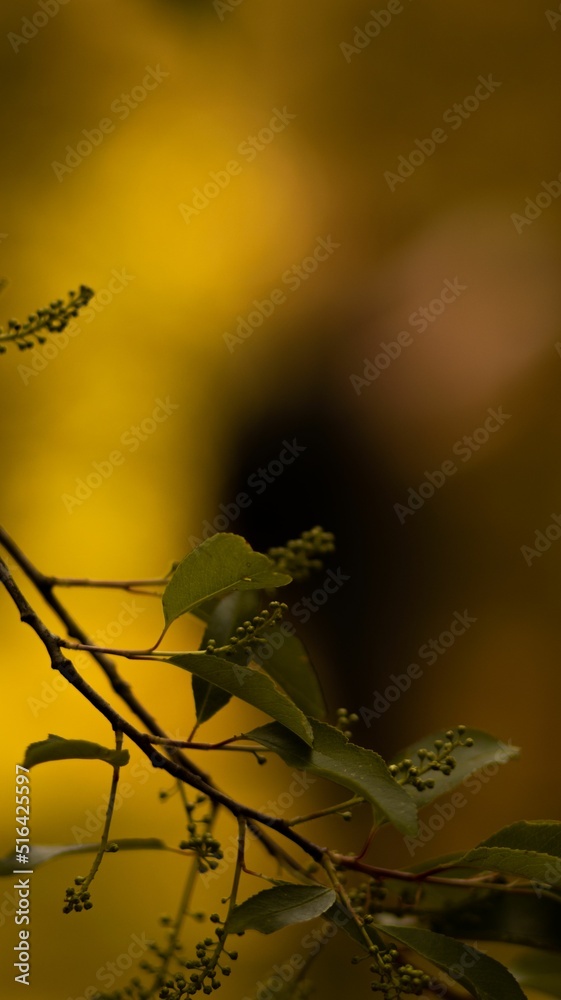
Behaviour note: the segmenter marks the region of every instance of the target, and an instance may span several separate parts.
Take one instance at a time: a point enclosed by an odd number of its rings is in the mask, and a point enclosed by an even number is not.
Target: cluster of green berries
[[[189,838],[181,841],[179,845],[180,849],[192,851],[198,858],[198,869],[201,874],[218,867],[218,862],[223,858],[223,854],[220,842],[214,838],[210,830],[211,815],[207,813],[200,818],[196,818],[195,811],[202,805],[208,805],[208,801],[205,795],[198,795],[192,803],[186,801],[185,806],[188,817],[187,830],[189,834]]]
[[[429,772],[434,771],[439,772],[446,776],[450,775],[457,765],[456,759],[452,755],[453,751],[460,747],[472,747],[474,742],[471,737],[463,738],[466,731],[466,726],[457,726],[457,733],[449,729],[445,734],[445,739],[438,739],[434,741],[434,751],[422,747],[415,752],[420,763],[416,764],[410,758],[406,758],[398,763],[389,765],[390,773],[403,785],[409,784],[421,791],[435,787],[435,779],[423,777]]]
[[[358,916],[363,918],[365,924],[369,925],[373,923],[372,911],[380,910],[380,904],[387,898],[387,890],[379,883],[374,880],[367,882],[363,882],[356,886],[348,887],[347,892],[353,910]]]
[[[335,548],[333,534],[325,531],[318,525],[311,529],[302,533],[299,539],[291,540],[284,546],[270,548],[267,553],[268,557],[275,563],[279,571],[288,573],[295,580],[304,580],[308,578],[313,570],[321,569],[323,565],[322,559],[317,557],[333,552]]]
[[[222,656],[233,656],[241,654],[250,654],[255,646],[260,645],[267,640],[263,633],[281,619],[287,609],[287,605],[278,601],[271,601],[267,607],[261,611],[250,620],[246,620],[236,628],[235,632],[223,646],[218,647],[214,639],[209,640],[205,650],[205,653]]]
[[[63,911],[65,913],[78,912],[91,909],[93,905],[90,898],[88,887],[94,876],[90,873],[89,877],[83,876],[77,876],[74,880],[74,885],[78,887],[77,891],[73,886],[66,889]],[[116,853],[119,849],[117,843],[110,843],[105,849],[107,853]]]
[[[38,310],[35,314],[31,314],[25,323],[21,324],[16,320],[12,319],[8,321],[6,330],[0,327],[0,354],[7,350],[3,343],[11,341],[17,344],[18,350],[24,350],[32,348],[37,344],[44,344],[47,338],[41,332],[59,332],[65,329],[71,319],[77,316],[79,309],[87,304],[96,293],[90,288],[81,284],[78,293],[70,290],[66,304],[62,299],[54,301],[46,308]]]
[[[374,960],[369,970],[378,976],[371,984],[372,991],[381,993],[389,1000],[395,1000],[406,995],[420,996],[424,990],[431,982],[430,976],[409,964],[398,964],[400,957],[398,950],[394,948],[382,949],[373,944],[368,951]]]
[[[74,911],[78,912],[91,909],[93,905],[90,899],[90,893],[85,889],[76,889],[72,887],[66,888],[65,900],[65,904],[63,908],[63,913],[69,913]],[[86,878],[82,876],[77,876],[74,881],[76,886],[80,887],[86,883]]]
[[[348,738],[351,738],[352,732],[349,727],[353,724],[356,724],[359,720],[357,713],[350,713],[349,715],[347,708],[337,708],[336,728],[343,732],[343,735]]]
[[[194,824],[189,824],[188,830],[191,834],[190,839],[181,841],[179,845],[180,849],[193,851],[198,857],[198,869],[200,873],[205,873],[209,869],[214,870],[218,867],[218,863],[223,857],[223,853],[220,842],[215,839],[210,832],[206,831],[201,834],[196,834],[196,828]]]
[[[197,943],[195,951],[196,958],[182,963],[187,973],[180,972],[166,980],[158,994],[159,1000],[182,1000],[187,997],[194,996],[201,991],[203,995],[210,995],[222,986],[220,976],[228,977],[231,973],[231,966],[227,964],[222,964],[224,955],[231,961],[236,961],[238,957],[238,952],[234,950],[229,951],[222,945],[226,934],[224,926],[216,927],[215,933],[217,941],[210,937],[205,938]],[[218,914],[214,913],[209,916],[212,923],[222,924]]]

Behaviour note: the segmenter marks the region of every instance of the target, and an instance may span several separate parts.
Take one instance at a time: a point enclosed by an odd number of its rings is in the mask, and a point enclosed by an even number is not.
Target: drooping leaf
[[[501,963],[470,946],[454,939],[420,928],[384,924],[383,931],[391,937],[405,945],[438,967],[454,982],[459,982],[476,1000],[526,1000],[525,995],[514,977]]]
[[[384,883],[389,893],[398,895],[405,905],[418,906],[423,912],[430,929],[444,935],[481,941],[495,941],[546,949],[561,950],[561,893],[558,902],[544,895],[537,884],[534,892],[522,894],[502,891],[498,888],[486,888],[476,882],[472,888],[421,881],[410,883],[388,878]],[[463,854],[453,854],[426,860],[408,869],[417,872],[431,869],[442,864],[460,862]],[[460,879],[473,878],[476,873],[470,868],[457,866],[440,873],[447,878]]]
[[[477,771],[485,768],[485,778],[490,779],[498,769],[498,765],[503,764],[518,756],[520,748],[501,742],[491,735],[480,730],[467,728],[463,738],[471,737],[474,742],[472,747],[459,747],[453,753],[457,763],[456,767],[448,776],[439,771],[428,771],[426,776],[434,780],[434,787],[419,791],[409,784],[404,787],[413,799],[419,809],[424,807],[439,797],[453,791],[456,787],[465,783],[465,787],[473,793],[477,789],[475,783],[478,779],[469,777]],[[435,740],[446,740],[445,732],[436,732],[424,737],[398,753],[391,762],[395,763],[408,758],[416,764],[420,764],[416,751],[422,747],[432,751]]]
[[[168,661],[206,680],[259,709],[279,722],[306,743],[311,744],[313,737],[311,726],[305,716],[280,688],[266,675],[254,667],[242,666],[214,655],[199,652],[182,654],[170,657]]]
[[[462,864],[485,871],[489,870],[517,876],[538,882],[554,886],[561,882],[561,822],[551,821],[522,821],[513,824],[498,832],[464,855],[461,860]]]
[[[511,971],[518,981],[523,987],[546,993],[557,998],[561,998],[561,955],[550,954],[542,952],[529,953],[517,957],[511,965]]]
[[[322,720],[326,713],[325,702],[319,681],[302,643],[296,636],[284,633],[281,627],[271,631],[269,636],[265,633],[263,644],[258,646],[252,657],[275,680],[279,683],[296,704],[306,715]],[[272,642],[276,644],[281,642],[276,649]]]
[[[311,748],[296,739],[281,726],[271,724],[255,729],[246,735],[251,739],[274,751],[290,766],[305,770],[332,781],[363,797],[375,807],[375,811],[382,815],[404,833],[415,834],[417,827],[417,821],[415,805],[408,794],[395,781],[382,758],[374,752],[352,744],[340,731],[324,723],[311,719],[310,723],[313,731],[313,743]]]
[[[434,931],[460,938],[469,938],[479,941],[495,941],[557,951],[561,950],[561,895],[558,902],[540,893],[539,889],[530,894],[518,894],[493,890],[466,891],[443,886],[427,885],[422,889],[422,905],[430,911],[430,926]]]
[[[33,845],[28,856],[29,860],[26,868],[33,870],[37,867],[50,861],[69,855],[89,853],[96,853],[101,845],[97,844],[47,845]],[[156,838],[123,838],[116,841],[120,851],[143,850],[163,850],[176,852],[177,848],[171,848],[162,841]],[[11,876],[15,868],[21,869],[21,864],[14,854],[0,859],[0,876]]]
[[[330,908],[336,899],[336,893],[329,887],[301,885],[286,883],[258,893],[235,907],[227,922],[227,928],[230,933],[248,930],[257,930],[265,934],[270,934],[284,927],[316,918]]]
[[[117,750],[104,747],[97,743],[83,740],[63,738],[53,734],[49,734],[48,739],[32,743],[27,747],[23,764],[28,769],[41,763],[58,760],[81,759],[97,759],[119,767],[126,765],[129,760],[129,752],[125,750]]]
[[[342,904],[340,900],[336,900],[334,904],[324,913],[324,919],[332,921],[337,928],[342,930],[357,944],[364,950],[368,950],[368,944],[363,933],[350,913]],[[376,945],[381,948],[385,947],[382,939],[375,930],[373,924],[365,927],[371,944]]]
[[[210,640],[214,640],[217,647],[224,646],[244,620],[252,618],[259,610],[259,600],[256,591],[236,591],[219,600],[210,612],[200,649],[205,649]],[[229,702],[231,694],[193,674],[192,683],[197,721],[201,725]],[[241,653],[231,658],[237,663],[246,664],[247,654]]]
[[[166,630],[173,621],[209,599],[225,595],[235,590],[251,590],[280,587],[290,583],[292,578],[288,574],[278,572],[273,562],[265,555],[254,552],[250,545],[240,536],[228,533],[221,533],[213,536],[203,542],[183,559],[176,568],[163,593],[162,601]]]

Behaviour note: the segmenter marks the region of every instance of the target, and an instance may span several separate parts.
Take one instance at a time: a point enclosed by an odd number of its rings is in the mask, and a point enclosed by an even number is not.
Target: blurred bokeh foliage
[[[435,728],[465,721],[524,747],[522,760],[498,775],[428,848],[434,855],[467,846],[516,818],[560,818],[555,735],[561,686],[558,669],[561,548],[554,543],[529,565],[521,552],[560,510],[559,202],[554,199],[518,231],[512,219],[561,171],[559,34],[536,4],[410,2],[350,57],[343,51],[373,17],[367,2],[299,4],[296,0],[239,3],[73,0],[59,6],[5,1],[2,7],[2,206],[0,241],[3,319],[20,318],[85,282],[98,293],[74,335],[54,342],[49,353],[9,351],[1,360],[3,466],[2,515],[7,527],[40,568],[63,576],[132,577],[162,573],[244,488],[253,502],[228,525],[265,548],[318,523],[337,533],[340,546],[333,561],[351,580],[300,629],[318,662],[332,706],[372,707],[373,698],[466,608],[478,620],[374,726],[360,725],[356,738],[387,755]],[[91,914],[62,916],[59,900],[77,865],[62,860],[33,877],[34,995],[49,1000],[81,997],[105,963],[126,951],[132,933],[154,935],[158,913],[175,908],[180,861],[172,856],[114,857],[105,864]],[[10,803],[13,768],[27,743],[52,732],[107,741],[107,726],[73,691],[54,692],[44,653],[4,600],[1,695],[4,706],[3,801]],[[64,843],[107,790],[104,766],[65,763],[33,774],[33,838]],[[122,671],[172,732],[190,729],[192,706],[188,681],[171,668],[126,665]],[[181,839],[180,810],[157,802],[158,777],[138,783],[116,818],[116,833]],[[501,406],[511,417],[402,525],[393,508],[454,453],[453,447]],[[241,769],[224,754],[215,765],[222,785],[259,804],[284,787],[282,767]],[[92,634],[119,620],[125,595],[73,591],[67,601]],[[160,611],[147,599],[138,599],[121,641],[128,647],[144,647],[160,631]],[[278,956],[278,943],[248,947],[235,995],[249,994]],[[349,379],[404,330],[412,342],[358,395]],[[447,137],[392,191],[385,176],[440,127]],[[447,278],[466,289],[420,333],[410,316],[439,296]],[[247,480],[279,457],[287,439],[306,449],[259,493]],[[208,739],[248,726],[257,714],[234,704],[208,726]],[[445,114],[492,76],[496,88],[454,128]],[[231,350],[226,341],[277,288],[285,297]],[[338,245],[315,270],[295,272],[322,239]],[[325,985],[336,996],[349,971],[324,957]],[[173,635],[179,646],[198,642],[197,625],[181,624]],[[383,834],[388,861],[407,862],[402,843]],[[14,824],[9,807],[3,811],[2,842],[10,851]],[[9,961],[1,973],[2,996],[16,996]],[[201,901],[209,912],[228,891],[224,884]],[[9,952],[14,927],[7,917],[0,930]],[[285,128],[274,132],[268,123],[288,112]],[[90,666],[87,674],[104,694],[107,686]],[[337,823],[326,825],[325,837],[341,837]]]

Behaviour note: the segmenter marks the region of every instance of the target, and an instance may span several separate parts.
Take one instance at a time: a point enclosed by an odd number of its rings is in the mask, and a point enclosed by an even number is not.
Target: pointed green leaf
[[[94,853],[98,851],[100,844],[96,844],[70,845],[33,845],[30,850],[28,867],[33,870],[40,865],[64,856],[77,854]],[[176,852],[177,848],[171,848],[162,841],[155,838],[124,838],[116,841],[120,851],[143,850],[163,850]],[[0,859],[0,876],[11,876],[15,868],[21,869],[21,863],[17,861],[15,853],[9,856]]]
[[[434,788],[429,788],[419,791],[410,785],[404,787],[419,809],[424,807],[439,797],[453,790],[472,774],[483,768],[498,770],[497,765],[506,763],[517,756],[520,752],[519,748],[499,741],[488,733],[475,729],[468,728],[462,738],[471,737],[474,741],[473,747],[459,747],[453,753],[458,765],[448,776],[439,771],[428,771],[426,776],[435,781]],[[435,740],[446,740],[445,732],[435,732],[417,741],[398,753],[392,762],[396,763],[407,758],[411,759],[416,765],[421,763],[416,752],[421,747],[432,751]]]
[[[342,930],[357,944],[365,951],[368,949],[368,944],[359,926],[350,913],[343,905],[340,900],[336,900],[334,904],[324,913],[324,918],[331,921],[337,928]],[[384,943],[374,928],[372,924],[364,928],[372,945],[376,945],[381,948],[385,947]]]
[[[512,973],[523,987],[546,993],[557,998],[561,998],[561,955],[551,954],[544,952],[536,952],[529,954],[525,954],[515,959],[511,966]]]
[[[455,982],[459,982],[476,1000],[526,1000],[525,996],[516,980],[502,964],[470,946],[454,939],[420,928],[388,925],[384,924],[383,932],[408,947],[441,969]]]
[[[250,619],[258,612],[260,603],[256,591],[236,591],[219,600],[208,616],[207,626],[199,649],[205,649],[210,640],[214,640],[218,647],[225,645],[244,620]],[[195,702],[197,723],[202,724],[228,703],[231,697],[230,693],[198,677],[193,675],[192,684]],[[228,658],[244,665],[247,661],[247,653],[241,653]]]
[[[291,582],[292,577],[276,570],[275,565],[267,556],[254,552],[250,545],[239,535],[222,533],[210,537],[186,556],[178,565],[164,591],[162,601],[166,629],[176,619],[209,599],[225,595],[235,590],[250,590],[281,587]]]
[[[230,934],[252,929],[267,935],[284,927],[313,919],[325,912],[336,901],[336,895],[333,889],[322,886],[299,885],[287,883],[263,891],[251,897],[234,909],[227,922],[227,929]]]
[[[27,748],[23,764],[28,769],[38,764],[56,760],[79,759],[96,759],[105,761],[113,766],[125,766],[129,760],[129,752],[125,750],[117,750],[104,747],[97,743],[78,739],[66,739],[49,733],[48,739],[30,744]]]
[[[525,895],[489,890],[471,890],[466,894],[465,890],[443,886],[427,885],[422,890],[422,904],[430,913],[430,926],[434,931],[460,938],[495,941],[559,951],[560,945],[561,895],[558,902],[541,894],[538,888],[535,893]]]
[[[214,655],[197,652],[177,655],[169,658],[168,662],[187,670],[259,709],[279,722],[306,743],[311,744],[313,736],[310,724],[306,717],[278,686],[265,674],[256,668],[240,665]]]
[[[324,719],[326,712],[325,702],[319,681],[302,643],[296,636],[284,634],[282,625],[264,636],[263,644],[259,645],[252,655],[252,659],[259,663],[270,676],[279,683],[296,704],[306,715],[319,719]],[[268,639],[273,639],[276,645],[280,639],[282,643],[275,648]]]
[[[332,781],[362,796],[374,806],[375,810],[404,833],[415,834],[417,827],[416,808],[409,795],[395,781],[382,758],[374,752],[352,744],[340,731],[324,723],[310,719],[313,732],[313,744],[311,749],[278,725],[271,724],[255,729],[246,736],[273,750],[290,766],[306,770]]]
[[[522,821],[513,824],[498,832],[464,855],[461,859],[461,864],[477,868],[481,871],[494,871],[514,875],[545,884],[554,886],[561,882],[561,822],[551,821]]]

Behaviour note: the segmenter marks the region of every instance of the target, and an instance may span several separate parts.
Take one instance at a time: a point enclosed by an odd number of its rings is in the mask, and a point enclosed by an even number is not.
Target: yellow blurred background
[[[337,3],[84,0],[5,1],[0,14],[3,42],[1,269],[3,320],[24,317],[84,282],[98,293],[74,332],[33,351],[10,350],[0,359],[3,441],[2,520],[28,555],[45,573],[122,579],[163,573],[245,488],[253,503],[228,524],[260,547],[277,544],[318,522],[336,532],[340,545],[330,565],[350,579],[299,631],[318,663],[332,711],[341,704],[361,715],[355,739],[387,755],[432,730],[465,722],[524,748],[520,761],[501,771],[425,850],[427,856],[465,848],[518,818],[561,818],[555,735],[561,686],[558,669],[561,550],[553,540],[534,556],[523,553],[561,512],[559,285],[559,44],[555,16],[528,2],[443,6],[433,0],[376,6]],[[158,914],[175,908],[182,860],[173,855],[109,856],[97,880],[91,914],[62,915],[64,888],[86,865],[69,858],[38,870],[33,881],[33,996],[54,1000],[82,997],[101,967],[127,950],[132,934],[155,936]],[[2,599],[4,742],[2,761],[2,854],[12,850],[12,773],[27,744],[52,732],[109,741],[108,726],[71,691],[52,694],[52,677],[42,649],[6,598]],[[108,789],[104,765],[63,763],[33,772],[33,836],[36,843],[66,843]],[[140,777],[116,818],[114,836],[160,836],[174,845],[182,836],[178,803],[157,801],[162,782],[133,755]],[[121,670],[168,730],[187,735],[193,718],[189,679],[170,668],[125,664]],[[284,789],[282,767],[239,767],[235,755],[221,754],[215,764],[221,785],[259,806]],[[300,929],[278,941],[242,941],[240,968],[223,993],[242,999],[301,938]],[[77,590],[62,596],[91,635],[117,621],[128,595]],[[146,647],[162,627],[158,606],[138,597],[121,641],[130,648]],[[411,662],[423,662],[423,677],[373,722],[373,702]],[[210,740],[247,728],[263,718],[236,702],[204,729]],[[1,991],[8,1000],[18,995],[9,960],[14,930],[3,880]],[[477,621],[430,665],[418,651],[448,628],[456,611]],[[302,453],[261,491],[247,482],[279,457],[286,441],[298,442]],[[325,995],[339,995],[350,971],[326,956],[317,967]],[[424,481],[451,460],[457,469],[416,508],[402,509]],[[387,837],[385,863],[408,864],[401,839]],[[184,623],[172,634],[180,646],[198,643],[197,625]],[[229,890],[224,883],[200,902],[209,912]],[[484,436],[490,410],[509,415]],[[104,694],[108,686],[91,665],[86,676]],[[325,837],[340,838],[341,823],[325,825]]]

